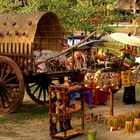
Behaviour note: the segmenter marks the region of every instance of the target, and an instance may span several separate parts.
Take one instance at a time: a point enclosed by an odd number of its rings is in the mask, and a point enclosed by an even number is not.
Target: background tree
[[[134,29],[133,35],[136,35],[137,32],[140,27],[140,19],[138,14],[137,16],[137,7],[140,7],[140,1],[138,0],[129,0],[130,8],[131,10],[132,8],[132,12],[134,16],[133,21],[134,27],[135,25],[135,31]]]
[[[82,32],[84,31],[85,35],[87,32],[91,32],[94,30],[99,33],[109,32],[109,34],[112,30],[112,28],[108,25],[114,21],[115,18],[119,22],[121,17],[126,15],[121,15],[116,13],[118,13],[117,9],[115,14],[113,11],[115,10],[112,8],[116,7],[116,1],[118,0],[1,0],[0,3],[0,12],[2,13],[9,12],[26,13],[30,12],[47,11],[51,11],[57,14],[60,19],[61,23],[64,28],[65,32],[72,32],[72,33],[78,30]],[[91,21],[87,19],[95,19]]]

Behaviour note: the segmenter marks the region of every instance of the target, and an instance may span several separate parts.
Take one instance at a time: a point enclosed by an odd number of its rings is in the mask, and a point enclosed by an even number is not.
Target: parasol
[[[68,43],[70,46],[71,46],[79,42],[81,42],[79,41],[83,39],[87,36],[85,35],[74,35],[67,37]]]
[[[66,38],[67,40],[68,38],[68,44],[71,46],[79,42],[81,42],[79,41],[83,39],[88,36],[86,35],[78,34],[80,35],[73,35]],[[96,40],[94,39],[99,39],[94,35],[89,38],[89,39]]]
[[[93,40],[86,42],[82,44],[77,47],[78,50],[82,50],[89,49],[96,46],[97,45],[98,45],[104,42],[104,40]]]
[[[124,33],[114,33],[110,34],[110,37],[117,41],[122,43],[125,44],[135,46],[140,47],[140,38],[139,38],[135,36]]]
[[[87,36],[85,35],[74,35],[67,37],[67,39],[83,39]]]

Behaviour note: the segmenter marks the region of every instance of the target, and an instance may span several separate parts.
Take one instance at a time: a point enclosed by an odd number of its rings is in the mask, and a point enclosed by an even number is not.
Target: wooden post
[[[67,91],[68,93],[68,89],[66,88],[62,88],[62,90],[63,94],[62,92],[63,96],[62,94],[63,98],[62,100],[64,101],[62,101],[64,105],[64,115],[65,117],[63,121],[64,121],[64,140],[67,138],[67,128],[66,130],[67,125],[66,122],[67,124],[66,119],[67,114],[66,109],[66,94],[68,94]]]
[[[85,99],[84,95],[84,91],[83,90],[85,89],[82,89],[81,102],[81,113],[82,117],[81,122],[82,120],[81,124],[82,122],[82,128],[84,131],[84,124],[85,126],[84,121],[84,114],[85,116],[84,107],[84,97]]]
[[[113,102],[114,98],[113,100],[114,95],[111,89],[109,87],[110,99],[110,115],[113,116],[114,112],[113,106]]]
[[[50,127],[49,125],[50,135],[52,135],[52,105],[51,107],[52,103],[51,105],[51,98],[52,100],[51,94],[52,90],[50,86],[48,89],[49,99],[49,123]]]

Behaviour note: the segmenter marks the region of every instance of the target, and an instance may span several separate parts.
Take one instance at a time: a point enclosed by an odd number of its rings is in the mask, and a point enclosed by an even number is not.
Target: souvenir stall
[[[86,71],[86,73],[84,79],[84,84],[93,90],[96,96],[94,97],[99,99],[98,95],[97,95],[96,91],[107,91],[110,95],[110,115],[114,115],[113,106],[113,99],[114,93],[118,90],[123,86],[125,90],[124,89],[124,96],[123,101],[126,99],[125,95],[131,99],[127,100],[126,98],[127,102],[135,103],[135,93],[129,93],[131,92],[135,92],[135,90],[130,90],[135,88],[136,83],[139,83],[139,64],[135,62],[135,58],[137,54],[138,48],[140,45],[140,39],[137,39],[139,38],[133,36],[129,36],[125,34],[119,34],[119,32],[114,38],[115,33],[110,35],[111,37],[117,40],[119,36],[123,37],[124,36],[126,40],[128,40],[129,41],[125,42],[126,45],[119,50],[122,52],[122,56],[118,58],[114,55],[112,55],[107,49],[107,52],[99,50],[94,48],[94,52],[92,49],[92,53],[90,59],[93,65],[93,67],[91,67],[92,65],[89,65],[91,66],[86,68],[88,69],[89,67],[92,71]],[[84,59],[85,61],[86,59],[88,63],[87,54]],[[99,102],[96,99],[95,102]],[[116,36],[118,37],[117,39],[116,38]]]
[[[96,95],[96,91],[107,91],[110,96],[110,115],[113,116],[114,114],[114,109],[113,102],[114,92],[118,91],[122,86],[126,87],[133,86],[139,82],[139,67],[135,61],[135,57],[137,53],[137,48],[132,46],[126,46],[119,51],[123,51],[123,55],[119,58],[107,50],[106,52],[93,47],[97,43],[103,41],[94,40],[91,46],[86,45],[84,46],[80,44],[75,46],[71,48],[67,48],[62,54],[57,55],[57,57],[65,54],[64,64],[66,69],[69,71],[75,70],[79,73],[68,76],[68,81],[64,81],[64,83],[55,85],[49,85],[49,95],[50,101],[49,107],[50,113],[50,134],[52,138],[61,138],[66,139],[73,136],[84,133],[84,125],[84,104],[86,95],[88,95],[88,102],[90,109],[93,102],[92,98],[93,94]],[[71,122],[72,114],[79,111],[82,111],[81,117],[81,121],[82,129],[77,129],[72,127]],[[73,101],[77,93],[81,95],[81,104],[79,105],[75,104]],[[54,101],[53,95],[56,97]],[[94,101],[97,102],[99,99]],[[74,47],[74,52],[72,51]],[[96,96],[95,98],[100,98]],[[58,127],[59,124],[59,129]]]
[[[138,48],[133,46],[127,45],[120,50],[122,51],[123,49],[123,54],[122,59],[119,66],[122,68],[119,73],[119,79],[116,81],[120,81],[120,85],[125,88],[124,89],[123,102],[127,104],[131,104],[136,103],[135,94],[135,85],[138,83],[140,83],[140,65],[134,61],[134,59],[137,53]],[[122,129],[124,129],[125,133],[130,134],[128,133],[133,133],[133,131],[135,131],[140,130],[139,128],[140,126],[140,111],[138,110],[134,110],[123,114],[119,114],[118,116],[115,115],[113,111],[113,95],[111,92],[110,101],[110,115],[111,115],[108,119],[108,124],[110,131],[114,131]],[[137,46],[140,46],[140,44],[137,44]]]
[[[55,57],[53,57],[53,61],[60,57],[61,57],[64,53],[65,57],[62,61],[67,71],[77,71],[77,73],[70,74],[67,78],[69,78],[63,82],[65,83],[59,83],[54,85],[50,85],[49,88],[49,105],[50,125],[50,136],[53,138],[60,138],[65,139],[84,133],[84,103],[87,96],[88,100],[87,98],[90,110],[92,107],[92,93],[91,80],[90,83],[83,83],[85,80],[85,76],[88,70],[93,71],[89,65],[87,65],[90,60],[89,59],[89,58],[93,58],[93,62],[94,61],[93,57],[89,57],[89,55],[94,55],[88,52],[90,50],[97,45],[102,43],[104,41],[100,40],[93,40],[95,41],[86,42],[82,44],[76,45],[70,48],[65,48],[65,50],[60,54]],[[73,114],[80,111],[81,113],[81,129],[73,128],[71,121]],[[81,104],[77,104],[77,102],[75,102],[75,99],[77,94],[79,94],[81,98]],[[58,67],[57,65],[58,63],[55,65]],[[55,95],[55,100],[54,98]]]

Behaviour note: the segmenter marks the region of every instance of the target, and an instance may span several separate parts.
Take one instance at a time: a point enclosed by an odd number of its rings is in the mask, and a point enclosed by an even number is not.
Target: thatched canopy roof
[[[4,14],[0,14],[0,42],[9,43],[13,42],[14,43],[30,43],[34,42],[38,44],[41,48],[45,48],[53,50],[61,50],[61,48],[58,44],[59,41],[62,37],[63,39],[63,31],[62,29],[58,18],[57,15],[51,12],[46,13],[42,12],[38,13],[19,14],[10,13]]]

